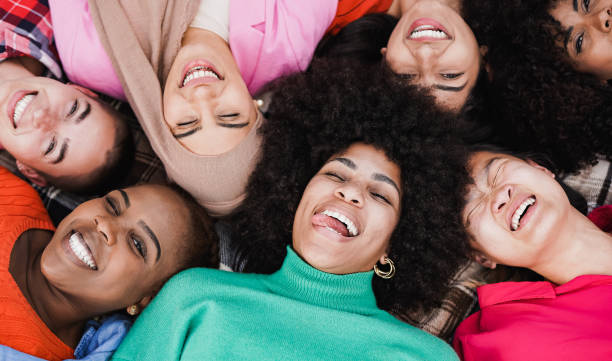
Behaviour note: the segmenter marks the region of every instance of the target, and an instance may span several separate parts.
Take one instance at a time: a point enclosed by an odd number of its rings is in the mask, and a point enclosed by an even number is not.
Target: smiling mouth
[[[427,39],[434,40],[451,40],[452,38],[445,30],[439,27],[432,25],[420,25],[411,32],[408,37],[411,40],[423,40]]]
[[[345,237],[354,237],[359,234],[359,230],[351,220],[347,216],[335,211],[325,210],[319,214],[327,216],[325,223],[325,228],[338,234]]]
[[[186,86],[190,82],[200,79],[204,80],[207,78],[211,81],[224,80],[212,67],[200,65],[196,65],[188,70],[185,75],[181,84],[181,88]]]
[[[24,94],[24,96],[15,103],[15,107],[13,111],[12,118],[12,124],[14,129],[17,129],[20,121],[27,107],[34,99],[37,94],[37,92],[30,93]]]
[[[519,229],[521,220],[531,206],[535,204],[536,199],[533,195],[528,198],[517,208],[513,214],[511,221],[511,231],[515,231]]]
[[[69,240],[69,246],[75,256],[85,264],[92,270],[98,270],[97,265],[90,250],[85,241],[81,233],[73,230]]]

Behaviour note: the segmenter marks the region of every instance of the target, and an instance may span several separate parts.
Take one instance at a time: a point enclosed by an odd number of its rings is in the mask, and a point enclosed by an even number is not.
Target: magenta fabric
[[[65,73],[70,81],[74,83],[125,101],[126,99],[123,89],[103,46],[100,41],[94,24],[91,18],[87,0],[49,0],[49,4],[56,46]]]
[[[263,85],[281,76],[304,70],[308,67],[317,45],[334,19],[338,1],[322,0],[230,0],[230,21],[229,42],[232,53],[241,72],[243,78],[251,94],[255,94]]]
[[[571,360],[575,361],[612,360],[612,276],[596,275],[584,275],[575,278],[568,283],[558,286],[548,282],[506,282],[482,286],[477,289],[481,310],[464,320],[458,328],[452,344],[462,360],[482,360],[493,361],[498,360],[519,361],[532,360],[547,361]]]
[[[604,205],[594,209],[589,213],[588,218],[601,229],[606,232],[612,233],[612,205]]]

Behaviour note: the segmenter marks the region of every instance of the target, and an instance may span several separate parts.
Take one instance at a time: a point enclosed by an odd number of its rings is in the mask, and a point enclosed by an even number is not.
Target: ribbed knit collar
[[[342,311],[367,315],[371,315],[380,311],[376,305],[376,300],[372,288],[373,271],[341,275],[326,273],[314,268],[300,258],[291,248],[287,246],[287,255],[280,270],[267,277],[266,283],[272,292],[293,299],[299,300],[310,304]]]

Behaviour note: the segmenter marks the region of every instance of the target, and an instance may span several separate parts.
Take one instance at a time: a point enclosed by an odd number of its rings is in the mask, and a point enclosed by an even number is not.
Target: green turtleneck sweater
[[[190,269],[175,276],[167,283],[138,319],[114,355],[112,360],[352,360],[459,360],[453,350],[443,341],[423,331],[397,320],[388,313],[377,308],[371,285],[373,272],[338,275],[325,273],[309,266],[290,248],[281,270],[269,275],[232,273],[211,269]]]

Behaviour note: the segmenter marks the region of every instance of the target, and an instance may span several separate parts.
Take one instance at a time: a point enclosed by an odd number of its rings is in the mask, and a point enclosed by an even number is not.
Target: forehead
[[[554,3],[551,8],[550,13],[554,18],[565,26],[571,25],[571,24],[580,20],[580,15],[574,8],[574,4],[573,0],[562,0]]]
[[[131,213],[140,220],[144,221],[157,234],[159,239],[174,238],[183,234],[180,232],[186,228],[189,221],[187,208],[180,197],[171,190],[163,186],[155,185],[142,185],[124,189],[130,203]],[[114,191],[112,196],[123,198],[120,192]]]
[[[381,173],[386,175],[399,183],[400,175],[400,170],[399,166],[388,158],[384,151],[376,148],[374,146],[361,143],[356,143],[352,145],[345,151],[329,159],[333,160],[339,157],[345,158],[351,160],[354,164],[357,171],[360,171],[372,173]]]

